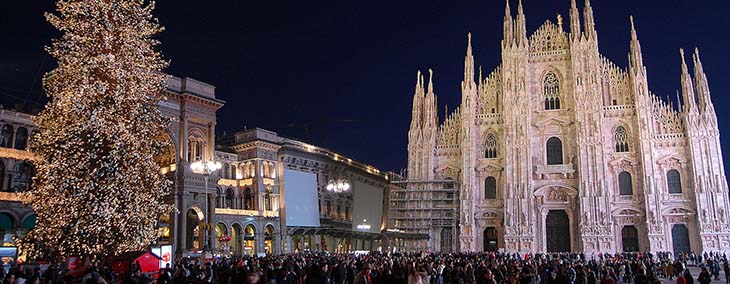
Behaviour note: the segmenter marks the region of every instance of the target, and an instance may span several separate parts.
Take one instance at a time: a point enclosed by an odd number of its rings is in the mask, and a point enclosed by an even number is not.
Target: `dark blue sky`
[[[484,66],[485,74],[499,63],[504,1],[487,0],[461,1],[222,1],[161,0],[155,13],[167,30],[159,37],[162,41],[161,51],[172,62],[167,72],[179,76],[187,76],[216,85],[218,97],[228,102],[219,113],[219,132],[231,132],[248,127],[268,128],[286,136],[301,138],[387,170],[397,170],[405,166],[407,137],[416,70],[434,69],[436,90],[442,110],[447,103],[451,109],[459,103],[467,31],[472,33],[476,64]],[[730,134],[730,115],[723,112],[730,102],[725,90],[730,89],[730,59],[727,55],[730,45],[730,5],[725,1],[668,0],[664,1],[593,0],[601,52],[620,66],[626,66],[629,43],[629,14],[634,16],[648,71],[651,90],[661,96],[672,95],[680,86],[680,65],[678,49],[699,47],[719,118],[724,142]],[[43,74],[56,64],[43,50],[55,33],[41,14],[54,8],[51,0],[7,2],[0,17],[0,101],[7,106],[20,101],[39,106],[45,101],[40,82]],[[567,30],[569,0],[524,0],[529,35],[548,18],[554,21],[557,13],[564,15]],[[725,160],[730,160],[730,147],[724,146]],[[517,2],[512,0],[512,9],[516,12]],[[583,0],[578,0],[581,10]]]

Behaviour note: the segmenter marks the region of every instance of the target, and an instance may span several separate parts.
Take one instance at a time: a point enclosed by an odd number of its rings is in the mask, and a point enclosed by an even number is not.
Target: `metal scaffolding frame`
[[[390,190],[389,209],[389,227],[406,234],[430,235],[430,239],[417,241],[406,242],[404,250],[409,251],[439,251],[448,252],[457,250],[459,215],[459,196],[458,183],[453,180],[448,179],[444,180],[394,180],[390,182],[398,185],[400,189]],[[450,237],[446,240],[442,239],[442,233],[443,229],[450,229]]]

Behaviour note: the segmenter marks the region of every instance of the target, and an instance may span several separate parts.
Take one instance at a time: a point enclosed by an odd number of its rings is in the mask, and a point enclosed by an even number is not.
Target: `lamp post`
[[[209,251],[210,236],[208,231],[210,226],[208,223],[209,219],[209,211],[208,186],[209,176],[215,171],[221,168],[220,162],[212,161],[214,160],[204,161],[199,160],[194,162],[190,165],[192,171],[198,173],[203,174],[204,178],[205,198],[205,202],[204,227],[204,240],[205,242],[203,250],[205,252]]]
[[[341,178],[342,179],[334,180],[329,180],[327,185],[326,187],[327,191],[329,191],[337,193],[341,193],[349,190],[351,186],[349,181],[347,179]]]

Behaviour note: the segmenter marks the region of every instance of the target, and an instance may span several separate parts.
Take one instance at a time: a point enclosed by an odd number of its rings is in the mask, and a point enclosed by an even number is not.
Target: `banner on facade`
[[[320,226],[317,184],[317,177],[315,174],[286,169],[284,169],[283,184],[286,197],[286,226],[318,227]]]

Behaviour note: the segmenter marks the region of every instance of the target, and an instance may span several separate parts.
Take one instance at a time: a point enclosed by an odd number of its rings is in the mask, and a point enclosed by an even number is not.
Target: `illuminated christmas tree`
[[[56,14],[46,13],[47,20],[63,34],[46,49],[58,62],[58,67],[45,75],[43,85],[51,101],[35,120],[41,131],[34,137],[31,149],[40,159],[32,190],[24,196],[25,202],[37,212],[37,225],[19,244],[32,257],[52,258],[110,256],[124,252],[143,249],[158,237],[157,221],[161,215],[171,213],[172,207],[164,204],[162,198],[169,193],[171,183],[161,173],[155,157],[162,155],[171,142],[161,139],[168,131],[169,121],[162,116],[158,108],[165,86],[165,75],[160,72],[168,64],[154,48],[160,43],[154,38],[162,29],[152,14],[155,3],[143,0],[58,0]]]

